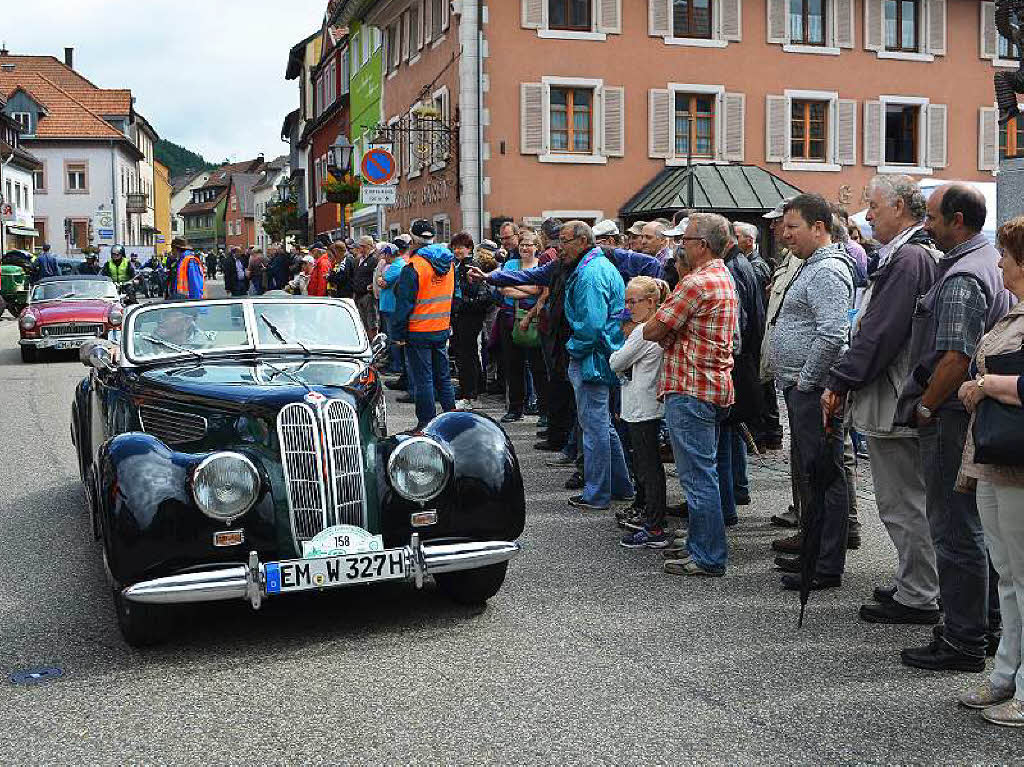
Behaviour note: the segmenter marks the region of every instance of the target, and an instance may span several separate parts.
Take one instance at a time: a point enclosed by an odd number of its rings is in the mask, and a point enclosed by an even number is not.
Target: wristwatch
[[[985,374],[978,376],[976,380],[978,388],[983,390],[984,388],[984,384]]]
[[[916,410],[924,419],[929,420],[933,417],[933,412],[927,407],[922,403],[918,403]]]

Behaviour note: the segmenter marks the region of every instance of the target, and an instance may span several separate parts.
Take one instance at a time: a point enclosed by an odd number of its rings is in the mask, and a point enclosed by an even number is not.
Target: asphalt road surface
[[[166,645],[143,652],[126,647],[117,630],[97,544],[92,539],[68,430],[72,388],[85,371],[73,355],[34,365],[19,362],[14,321],[0,321],[0,410],[4,416],[0,495],[0,764],[247,763],[692,763],[1013,762],[1024,753],[1018,733],[993,727],[954,703],[957,693],[983,677],[916,671],[898,665],[898,649],[925,640],[930,629],[870,626],[857,621],[857,606],[893,567],[893,551],[878,521],[867,482],[859,494],[865,545],[851,554],[843,590],[812,595],[805,626],[797,631],[797,598],[781,590],[771,569],[769,517],[787,506],[787,468],[780,453],[751,461],[754,504],[741,509],[741,523],[730,532],[731,559],[727,578],[703,580],[663,575],[659,552],[623,550],[612,517],[566,507],[565,470],[546,467],[532,447],[535,418],[510,427],[529,488],[524,553],[511,565],[505,587],[484,611],[455,607],[429,587],[370,586],[320,595],[270,600],[255,614],[245,603],[221,603],[184,610]],[[22,687],[9,678],[19,670],[58,666],[64,675],[45,683]],[[391,404],[391,429],[411,427],[411,406]],[[669,500],[680,497],[673,479]],[[500,416],[499,401],[487,410]]]

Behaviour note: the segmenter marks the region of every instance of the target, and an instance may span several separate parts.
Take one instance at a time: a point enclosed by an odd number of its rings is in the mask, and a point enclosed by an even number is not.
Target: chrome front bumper
[[[124,589],[123,596],[130,601],[157,604],[168,604],[240,599],[248,599],[254,609],[259,609],[263,599],[267,597],[265,567],[254,550],[249,556],[248,565],[236,565],[219,569],[158,578],[137,583]],[[403,548],[406,559],[406,581],[413,581],[419,589],[426,575],[430,575],[478,568],[507,561],[519,553],[521,547],[517,542],[495,541],[443,544],[420,544],[419,534],[414,533],[409,545]]]

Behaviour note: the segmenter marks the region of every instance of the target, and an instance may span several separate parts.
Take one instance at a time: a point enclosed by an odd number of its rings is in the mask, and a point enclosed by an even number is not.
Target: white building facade
[[[281,198],[279,185],[289,180],[291,172],[290,166],[286,161],[279,168],[277,161],[268,164],[267,175],[254,187],[255,247],[266,252],[273,241],[263,228],[263,219],[268,207],[279,202]]]

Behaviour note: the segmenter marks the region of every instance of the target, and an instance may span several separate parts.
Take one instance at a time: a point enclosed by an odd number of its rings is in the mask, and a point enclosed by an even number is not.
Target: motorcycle
[[[134,281],[117,284],[118,293],[124,298],[122,302],[125,306],[137,303],[137,296],[136,287]]]
[[[132,283],[136,292],[136,296],[140,296],[147,299],[152,297],[150,278],[151,269],[147,268],[142,268],[135,276]]]

